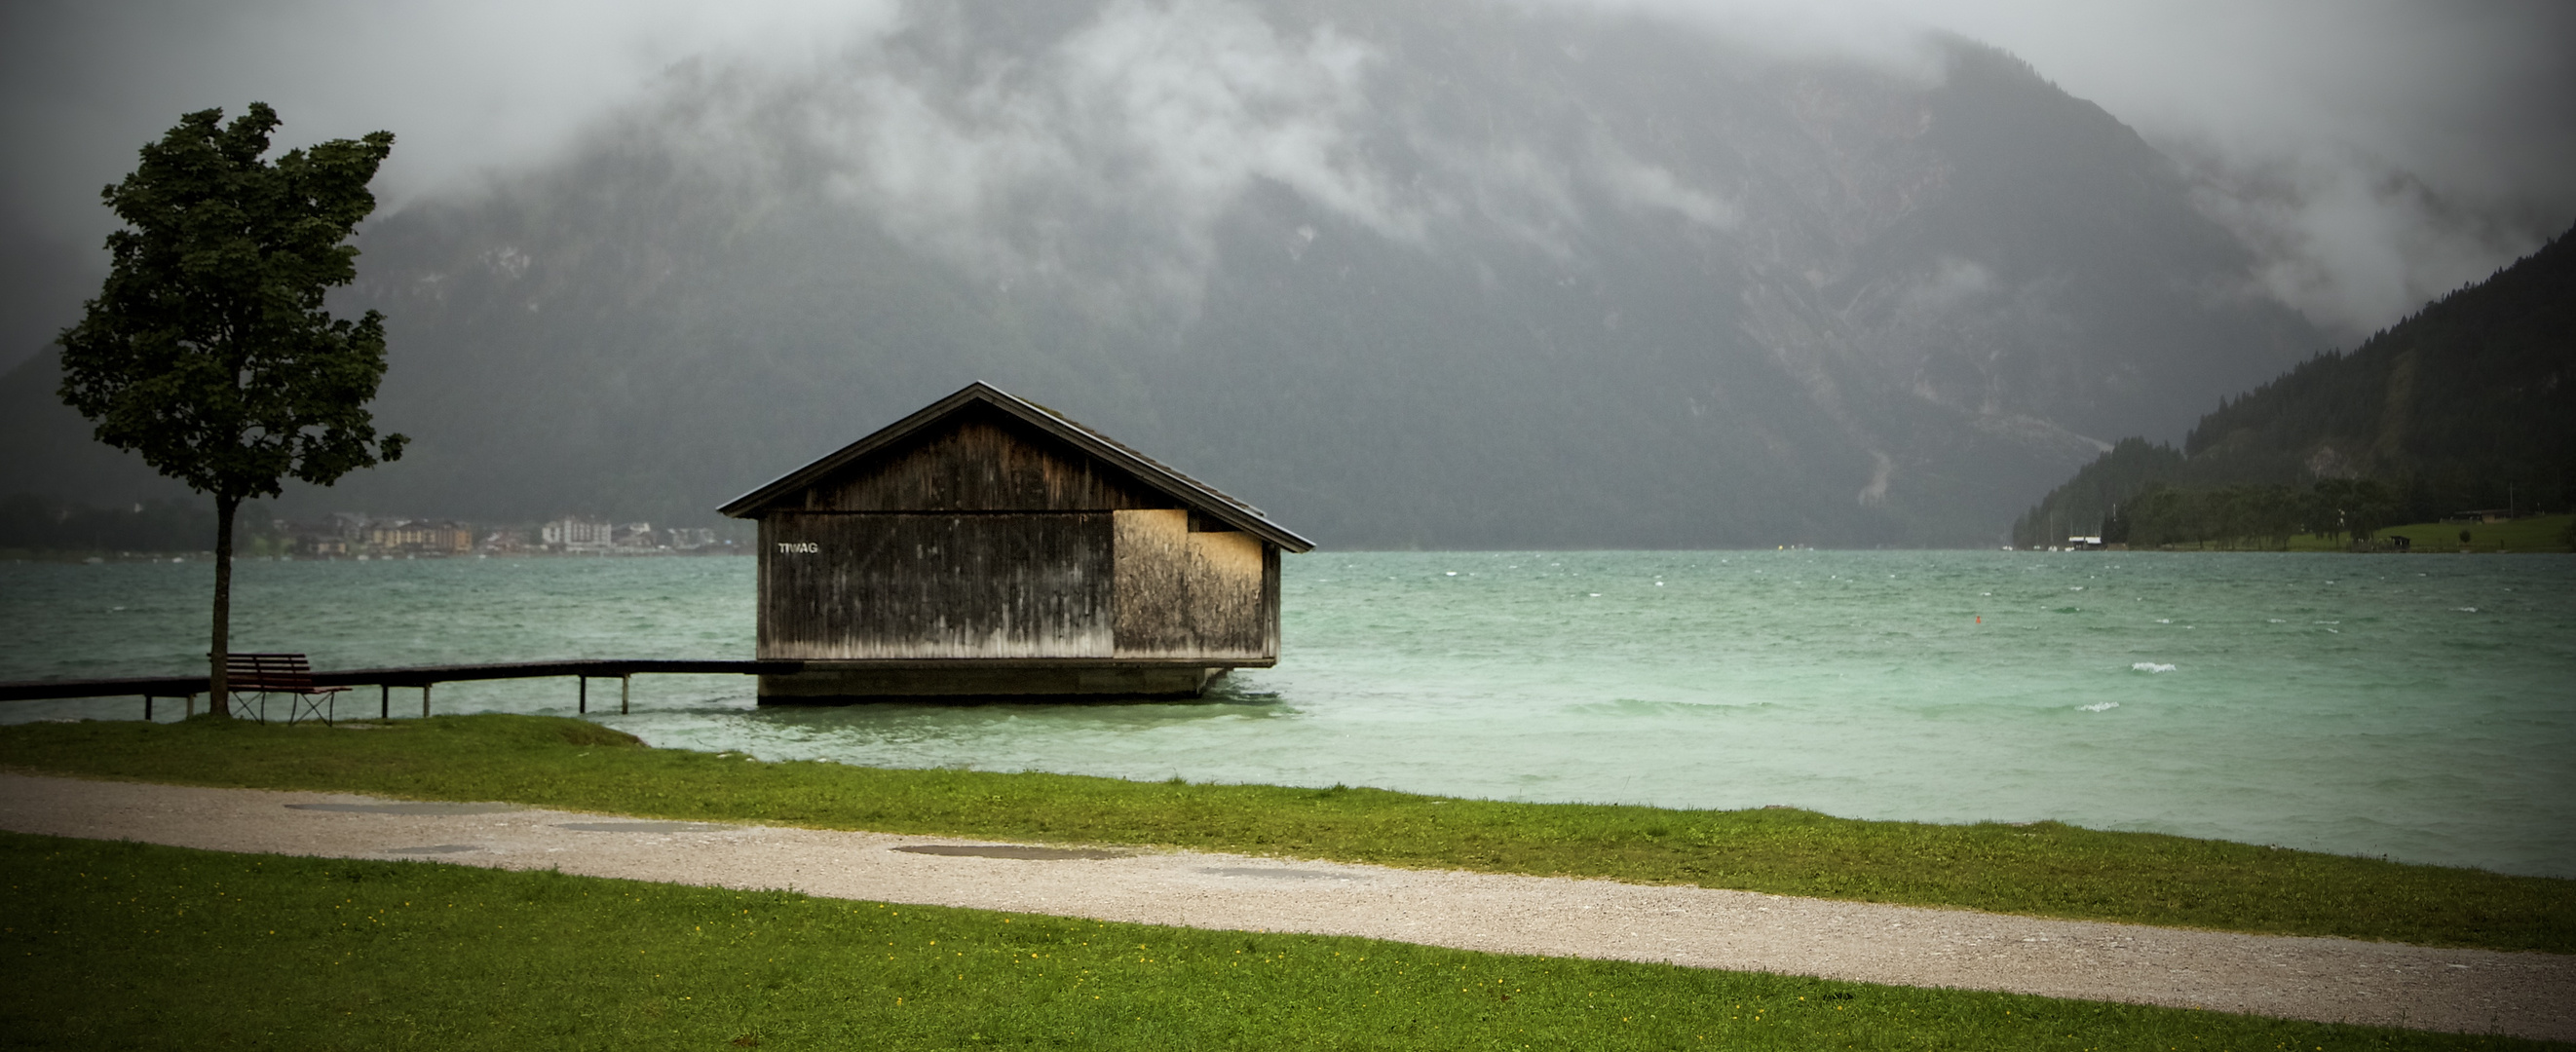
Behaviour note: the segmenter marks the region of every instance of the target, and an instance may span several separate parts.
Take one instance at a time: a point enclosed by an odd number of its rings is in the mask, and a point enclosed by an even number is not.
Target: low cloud
[[[787,155],[821,165],[823,192],[897,235],[997,284],[1045,283],[1102,312],[1158,318],[1191,316],[1216,258],[1220,227],[1246,195],[1265,184],[1292,193],[1307,209],[1350,230],[1426,248],[1446,229],[1462,225],[1498,232],[1561,258],[1598,208],[1667,213],[1707,231],[1730,231],[1741,221],[1734,202],[1601,134],[1567,143],[1459,138],[1380,107],[1371,90],[1388,58],[1326,20],[1301,27],[1236,0],[1115,0],[1052,39],[1015,38],[926,5],[886,31],[855,40],[841,57],[790,76],[739,66],[694,68],[665,86],[669,98],[630,117],[625,126],[661,136],[735,182],[792,183]],[[1306,224],[1292,246],[1299,253],[1318,235]]]
[[[789,68],[810,64],[851,38],[881,31],[900,10],[894,0],[798,0],[715,7],[676,0],[458,0],[434,4],[351,5],[309,0],[252,0],[220,4],[140,0],[119,4],[33,3],[5,5],[0,31],[0,125],[20,147],[0,164],[0,189],[47,228],[104,233],[107,217],[95,205],[97,188],[132,169],[136,151],[191,111],[266,101],[280,110],[282,148],[391,129],[399,140],[375,187],[387,206],[558,158],[603,116],[640,98],[666,68],[693,58]]]
[[[2177,148],[2198,174],[2195,198],[2203,211],[2235,231],[2260,258],[2252,280],[2261,291],[2353,341],[2537,248],[2557,225],[2523,202],[2458,202],[2402,167],[2377,159],[2342,159],[2323,149],[2288,155],[2204,154]]]
[[[1418,238],[1422,222],[1359,151],[1355,123],[1367,110],[1367,76],[1379,57],[1326,24],[1303,33],[1284,32],[1241,3],[1195,0],[1162,5],[1120,0],[1071,34],[1034,54],[993,53],[964,64],[986,72],[967,83],[949,83],[910,56],[873,52],[820,75],[826,83],[787,89],[808,100],[815,148],[834,158],[831,186],[840,198],[866,207],[894,232],[1003,277],[1141,288],[1168,303],[1192,304],[1216,251],[1215,225],[1246,193],[1263,182],[1284,186],[1324,212],[1387,237]]]
[[[1604,143],[1595,147],[1591,172],[1615,200],[1632,208],[1670,211],[1696,225],[1716,232],[1734,229],[1743,218],[1734,204],[1712,192],[1687,183],[1667,168],[1640,160],[1614,144]]]
[[[2248,284],[2354,340],[2532,250],[2576,221],[2576,48],[2576,7],[2559,0],[2503,0],[2463,6],[2387,0],[2133,0],[2075,4],[2054,0],[1543,0],[1546,4],[1687,20],[1777,56],[1859,62],[1905,76],[1937,79],[1940,67],[1921,30],[1945,30],[2010,50],[2067,91],[2101,106],[2185,164],[2205,212],[2234,231],[2259,258]]]
[[[2006,47],[2074,94],[2098,103],[2185,165],[2204,211],[2232,229],[2257,254],[2256,287],[2352,340],[2392,323],[2432,299],[2508,264],[2576,221],[2576,7],[2551,0],[2510,0],[2466,6],[2375,0],[2280,0],[2259,4],[2206,0],[2073,4],[2018,0],[1929,0],[1897,8],[1906,16]]]
[[[1472,215],[1546,245],[1595,198],[1721,230],[1736,220],[1726,192],[1649,158],[1556,143],[1412,143],[1411,163],[1434,165],[1444,187],[1424,188],[1371,149],[1367,97],[1370,79],[1392,61],[1310,13],[1234,0],[1115,0],[1100,9],[813,0],[713,7],[674,0],[463,1],[433,5],[344,5],[314,1],[38,3],[0,7],[0,130],[14,146],[0,166],[0,209],[12,256],[51,259],[73,245],[90,261],[111,222],[95,193],[131,167],[135,149],[192,109],[269,101],[286,117],[286,145],[389,128],[401,139],[380,183],[387,208],[546,163],[655,105],[690,76],[721,83],[690,127],[715,165],[827,164],[843,201],[879,205],[894,229],[975,265],[1036,277],[1088,268],[1087,230],[1127,224],[1148,233],[1124,282],[1185,296],[1211,250],[1213,223],[1252,186],[1276,183],[1356,229],[1421,240],[1448,216]],[[1941,75],[1926,29],[1950,30],[2009,49],[2074,94],[2097,102],[2185,164],[2207,213],[2236,231],[2259,258],[2248,284],[2350,335],[2369,331],[2533,248],[2576,216],[2576,5],[2544,0],[2433,7],[2390,0],[2151,0],[2080,5],[2034,0],[1493,0],[1504,4],[1686,22],[1783,61],[1851,61],[1927,82]],[[1047,26],[991,55],[942,50],[974,36],[940,24],[972,17]],[[55,295],[0,321],[11,332],[66,324]],[[792,121],[802,158],[747,140]],[[780,85],[824,86],[809,106],[789,108]]]
[[[1938,260],[1932,272],[1907,285],[1902,301],[1909,308],[1932,312],[1946,311],[1994,290],[1998,283],[1989,269],[1973,261],[1945,255]]]

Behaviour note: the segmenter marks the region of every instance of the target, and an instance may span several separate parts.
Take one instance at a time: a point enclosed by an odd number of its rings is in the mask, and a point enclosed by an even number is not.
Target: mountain
[[[584,512],[679,523],[977,378],[1054,407],[1342,547],[1635,547],[1984,544],[2001,538],[1994,509],[2022,506],[2123,434],[2177,437],[2194,407],[2278,373],[2323,342],[2298,316],[2250,292],[2248,252],[2196,210],[2176,168],[2119,121],[1992,47],[1930,37],[1912,62],[1795,57],[1664,16],[1456,1],[1118,3],[920,5],[902,24],[804,68],[688,63],[553,162],[379,218],[362,235],[361,281],[342,301],[387,312],[393,359],[377,418],[416,440],[404,459],[283,505],[505,520]],[[80,448],[86,428],[47,401],[50,357],[0,378],[0,488],[102,504],[143,496],[141,469]]]
[[[2576,506],[2576,228],[2536,252],[2374,335],[2349,353],[2324,353],[2204,415],[2179,450],[2135,439],[2124,441],[2038,502],[2016,529],[2016,544],[2046,543],[2067,531],[2088,532],[2114,508],[2155,483],[2185,491],[2260,486],[2308,488],[2324,480],[2369,480],[2387,491],[2381,522],[2423,522],[2464,510],[2499,508],[2563,511]]]

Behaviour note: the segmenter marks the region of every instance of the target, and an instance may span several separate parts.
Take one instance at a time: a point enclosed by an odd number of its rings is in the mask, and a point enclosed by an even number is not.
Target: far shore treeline
[[[2180,449],[2136,437],[2122,440],[2024,514],[2012,529],[2015,546],[2044,546],[2091,534],[2138,549],[2175,545],[2283,548],[2294,533],[2365,542],[2387,525],[2439,522],[2477,510],[2527,516],[2576,508],[2576,237],[2564,235],[2479,284],[2461,289],[2370,338],[2350,353],[2325,353],[2203,417]]]
[[[28,493],[0,496],[0,551],[113,552],[198,552],[210,550],[217,520],[212,505],[200,499],[159,499],[137,502],[129,507],[99,507],[49,500]],[[258,546],[261,537],[247,530],[236,546]]]

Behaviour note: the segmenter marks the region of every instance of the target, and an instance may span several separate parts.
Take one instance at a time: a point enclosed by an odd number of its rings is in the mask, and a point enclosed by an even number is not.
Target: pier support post
[[[620,703],[620,712],[623,716],[629,712],[631,673],[621,676]]]
[[[587,681],[589,677],[585,674],[577,676],[579,687],[577,706],[577,714],[586,714],[587,708]]]
[[[422,709],[421,714],[423,718],[429,717],[431,712],[431,694],[432,684],[425,682],[421,685],[422,695],[421,699]]]
[[[380,720],[390,719],[390,684],[380,684]]]

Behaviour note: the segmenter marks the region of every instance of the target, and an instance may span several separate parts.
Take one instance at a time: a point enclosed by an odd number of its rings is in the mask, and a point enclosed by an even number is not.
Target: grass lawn
[[[2395,534],[2410,537],[2415,553],[2458,553],[2464,546],[2474,553],[2542,553],[2571,551],[2561,536],[2574,515],[2562,514],[2534,516],[2494,524],[2418,523],[2382,528],[2375,535],[2383,539]],[[2288,551],[2346,551],[2349,538],[2328,539],[2320,536],[2303,534],[2290,538]],[[2471,541],[2465,546],[2458,539],[2461,530],[2470,531]]]
[[[1347,938],[1173,929],[984,911],[843,901],[427,863],[294,858],[1,834],[0,1048],[409,1048],[1688,1049],[2506,1049],[2554,1047],[2536,1042],[2282,1021],[2215,1013],[1617,963],[1494,955]]]
[[[1593,877],[2070,918],[2566,953],[2576,951],[2576,880],[2512,876],[2151,834],[2094,831],[2054,823],[1955,825],[1855,821],[1795,810],[1706,811],[1446,799],[1377,790],[1134,782],[1076,776],[866,768],[821,762],[747,762],[740,756],[645,748],[629,736],[582,720],[475,714],[393,722],[358,730],[197,719],[186,723],[96,722],[0,726],[0,768],[184,784],[354,791],[404,798],[500,801],[658,817],[1043,841],[1170,846],[1413,867]]]

